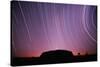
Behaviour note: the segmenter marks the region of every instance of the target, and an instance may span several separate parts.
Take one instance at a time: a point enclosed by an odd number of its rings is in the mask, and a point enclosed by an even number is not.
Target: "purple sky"
[[[86,52],[90,54],[94,54],[96,53],[97,45],[97,22],[96,11],[97,7],[95,6],[87,5],[83,5],[65,4],[46,3],[30,2],[12,1],[11,7],[12,9],[11,13],[12,27],[12,52],[13,56],[22,57],[27,57],[38,56],[42,53],[46,51],[61,49],[66,50],[72,51],[74,55],[77,55],[77,53],[83,54],[87,53]]]

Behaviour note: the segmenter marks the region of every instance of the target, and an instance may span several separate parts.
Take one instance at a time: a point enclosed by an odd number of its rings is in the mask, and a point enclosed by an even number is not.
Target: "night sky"
[[[86,54],[84,53],[92,54],[96,54],[97,46],[97,8],[95,5],[82,5],[66,4],[48,3],[32,2],[16,1],[12,1],[11,4],[11,20],[12,32],[11,30],[12,36],[12,56],[15,57],[36,57],[40,56],[42,52],[53,50],[60,50],[58,49],[72,51],[73,54],[76,55],[79,53],[82,55]]]

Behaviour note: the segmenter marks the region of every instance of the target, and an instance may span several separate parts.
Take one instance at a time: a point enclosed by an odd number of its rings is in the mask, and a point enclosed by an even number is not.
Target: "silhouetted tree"
[[[80,53],[78,53],[78,56],[80,56]]]

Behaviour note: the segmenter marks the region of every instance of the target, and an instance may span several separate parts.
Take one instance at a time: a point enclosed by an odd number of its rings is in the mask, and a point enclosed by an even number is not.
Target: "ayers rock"
[[[39,57],[41,58],[45,61],[52,62],[59,62],[68,61],[72,61],[73,57],[73,55],[71,51],[63,50],[52,50],[50,51],[49,51],[42,53],[43,54]]]

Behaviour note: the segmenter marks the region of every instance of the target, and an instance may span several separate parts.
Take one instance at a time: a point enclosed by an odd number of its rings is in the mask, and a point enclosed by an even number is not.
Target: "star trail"
[[[97,50],[97,7],[92,5],[83,5],[67,4],[49,3],[36,2],[12,1],[11,8],[11,16],[12,32],[11,30],[12,36],[12,52],[13,56],[20,57],[27,57],[40,56],[43,52],[47,51],[60,49],[72,51],[73,55],[77,55],[77,53],[84,54],[86,53],[91,54],[96,54]]]

